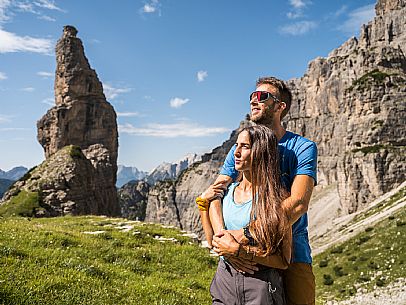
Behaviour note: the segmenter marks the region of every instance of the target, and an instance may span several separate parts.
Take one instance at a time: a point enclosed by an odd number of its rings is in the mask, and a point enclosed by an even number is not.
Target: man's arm
[[[294,179],[291,189],[291,193],[289,197],[282,202],[282,206],[287,212],[289,219],[291,226],[304,214],[308,211],[309,204],[310,200],[314,187],[315,182],[313,178],[307,175],[297,175]]]
[[[315,182],[313,178],[307,175],[297,175],[294,179],[291,189],[291,193],[289,197],[285,199],[282,203],[282,208],[286,209],[286,213],[288,216],[290,225],[293,225],[301,216],[307,212],[314,185]],[[243,234],[243,229],[235,231],[232,231],[233,236],[235,237],[238,242],[244,244],[248,242]]]

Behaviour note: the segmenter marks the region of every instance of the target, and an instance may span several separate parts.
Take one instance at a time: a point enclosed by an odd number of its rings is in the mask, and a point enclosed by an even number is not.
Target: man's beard
[[[273,116],[273,115],[275,112],[273,105],[271,106],[266,106],[268,107],[264,110],[266,111],[262,113],[258,116],[254,117],[250,116],[251,121],[257,124],[262,125],[269,126],[273,126],[274,121]]]

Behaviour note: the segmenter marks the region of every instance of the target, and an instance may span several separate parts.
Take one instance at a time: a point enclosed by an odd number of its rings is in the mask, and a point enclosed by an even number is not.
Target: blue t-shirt
[[[245,202],[241,203],[236,203],[234,200],[234,192],[235,188],[240,183],[232,183],[229,187],[227,192],[222,201],[222,212],[224,221],[225,229],[230,230],[237,230],[241,229],[249,224],[250,220],[250,215],[252,207],[252,201],[251,199]]]
[[[280,162],[282,178],[282,182],[288,191],[290,192],[293,181],[296,175],[307,175],[313,178],[317,185],[317,148],[315,143],[305,138],[291,132],[287,131],[278,144],[280,156]],[[312,260],[307,228],[308,226],[307,212],[299,218],[293,225],[292,229],[293,233],[293,251],[292,262],[312,263]],[[236,146],[234,145],[229,152],[219,174],[230,176],[234,180],[238,177],[238,172],[234,166],[234,153]]]

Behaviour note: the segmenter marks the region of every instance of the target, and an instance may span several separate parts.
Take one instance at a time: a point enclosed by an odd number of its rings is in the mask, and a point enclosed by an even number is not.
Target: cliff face
[[[118,195],[119,200],[121,209],[121,216],[128,219],[144,221],[146,216],[147,198],[150,186],[146,182],[142,181],[131,181],[126,184],[119,190]]]
[[[112,106],[106,101],[101,84],[94,70],[92,70],[85,56],[81,40],[76,38],[77,30],[70,26],[64,26],[63,35],[56,45],[56,56],[57,64],[55,82],[55,100],[56,106],[50,109],[37,123],[38,133],[37,137],[45,152],[46,161],[40,166],[47,170],[35,175],[35,181],[24,179],[15,184],[15,190],[5,195],[9,200],[11,194],[17,195],[20,189],[25,189],[30,192],[38,192],[39,202],[47,204],[45,216],[63,215],[67,213],[78,214],[90,213],[95,214],[119,215],[120,211],[115,185],[116,181],[118,140],[116,114]],[[75,145],[74,155],[83,156],[71,164],[68,158],[65,163],[60,157],[55,164],[53,157],[58,154],[60,150],[69,145]],[[53,160],[54,167],[48,165],[48,160]],[[68,201],[69,208],[64,208]]]
[[[216,148],[210,153],[203,155],[201,162],[197,162],[181,173],[177,180],[173,181],[160,181],[150,188],[148,195],[148,200],[145,220],[149,221],[178,226],[184,230],[191,231],[202,235],[202,230],[199,213],[196,207],[195,198],[203,192],[216,178],[227,154],[235,142],[240,129],[250,124],[248,121],[243,121],[238,129],[231,134],[230,139],[226,141],[220,146]]]
[[[318,144],[319,154],[319,184],[327,185],[338,182],[338,189],[342,206],[345,212],[354,212],[372,200],[402,183],[405,179],[406,159],[405,155],[406,135],[405,103],[406,99],[406,12],[405,1],[379,1],[376,7],[377,18],[362,27],[360,38],[351,38],[340,47],[329,54],[328,58],[317,58],[311,62],[303,78],[291,80],[289,84],[293,92],[294,100],[287,125],[289,129],[313,140]]]

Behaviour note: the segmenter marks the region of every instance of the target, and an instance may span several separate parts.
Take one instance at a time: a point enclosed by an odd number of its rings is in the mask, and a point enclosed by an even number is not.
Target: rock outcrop
[[[150,188],[149,184],[144,181],[130,181],[119,189],[118,194],[119,201],[121,209],[121,216],[128,219],[141,221],[145,220],[148,194]]]
[[[95,214],[120,215],[120,209],[117,198],[116,184],[118,144],[118,136],[116,118],[116,114],[111,104],[106,101],[101,83],[98,79],[96,72],[91,68],[85,56],[81,40],[76,37],[77,31],[73,26],[65,26],[62,38],[57,42],[56,51],[57,64],[55,82],[55,105],[37,123],[38,133],[37,137],[39,142],[44,148],[46,160],[40,167],[46,167],[46,171],[14,186],[35,192],[34,187],[38,188],[39,200],[44,204],[49,204],[44,215],[49,216],[63,215],[67,213],[76,214]],[[80,156],[73,165],[68,159],[65,164],[60,157],[53,167],[49,166],[49,162],[59,156],[60,150],[69,145],[77,147],[74,154]],[[19,191],[17,190],[9,190],[11,194]],[[34,183],[30,180],[38,180]]]
[[[289,84],[293,91],[294,99],[287,125],[289,129],[310,138],[318,144],[319,154],[319,184],[330,185],[337,182],[341,204],[345,212],[355,212],[377,197],[397,186],[405,180],[406,164],[406,113],[406,12],[405,1],[379,1],[376,7],[377,18],[362,27],[360,39],[353,37],[337,49],[331,52],[327,58],[318,58],[310,62],[307,72],[302,78],[291,80]]]

